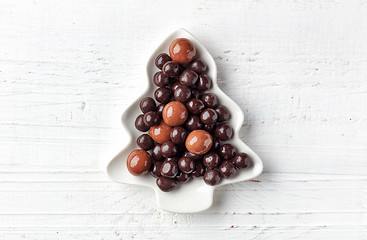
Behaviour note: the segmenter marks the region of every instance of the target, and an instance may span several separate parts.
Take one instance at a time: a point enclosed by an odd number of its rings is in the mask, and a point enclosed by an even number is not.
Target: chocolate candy
[[[162,71],[166,76],[171,77],[178,77],[181,72],[181,68],[179,64],[175,62],[171,61],[169,61],[165,63],[162,68]]]
[[[162,155],[161,150],[161,146],[162,145],[158,144],[154,146],[152,150],[152,157],[157,161],[161,161],[165,158]]]
[[[227,143],[228,144],[225,144],[221,145],[218,152],[221,157],[226,160],[233,158],[236,154],[236,150],[232,145]]]
[[[202,93],[197,89],[192,89],[192,98],[194,98],[201,99],[202,95]]]
[[[214,108],[218,106],[218,101],[217,97],[213,94],[209,93],[205,94],[204,94],[201,99],[207,107],[212,108]]]
[[[144,150],[151,150],[154,146],[154,142],[152,138],[147,134],[144,134],[140,135],[137,139],[137,145]]]
[[[199,99],[195,98],[194,98],[190,100],[186,103],[186,105],[187,109],[193,114],[197,115],[201,113],[205,108],[204,102]]]
[[[171,100],[172,96],[172,91],[168,88],[159,88],[155,90],[154,95],[155,98],[158,102],[166,104],[167,103]]]
[[[214,109],[208,108],[201,113],[200,118],[203,123],[206,124],[210,125],[211,124],[215,124],[218,118],[217,112]]]
[[[177,163],[179,159],[178,157],[174,156],[172,157],[168,157],[167,156],[166,161],[173,161]]]
[[[219,140],[224,141],[231,139],[233,136],[233,129],[228,124],[224,123],[217,126],[215,131],[215,135]]]
[[[149,127],[155,126],[156,125],[160,122],[160,118],[158,113],[156,112],[151,111],[144,114],[144,119],[143,119],[145,124]]]
[[[169,53],[173,61],[182,64],[187,64],[193,60],[195,58],[196,54],[196,49],[195,47],[188,39],[184,38],[179,38],[177,39],[176,39],[170,44],[169,49]]]
[[[162,177],[158,177],[156,181],[157,186],[159,187],[161,191],[165,192],[169,192],[173,190],[177,185],[177,181],[173,179],[164,177],[160,176]]]
[[[236,167],[240,168],[244,168],[248,167],[249,163],[248,155],[245,153],[242,152],[237,154],[236,155],[233,160],[234,163]]]
[[[190,158],[195,161],[198,161],[202,159],[202,155],[195,154],[190,152],[186,150],[183,155],[183,157],[187,157]]]
[[[170,135],[171,141],[176,144],[184,143],[188,135],[188,132],[182,127],[175,127],[171,129]]]
[[[205,124],[203,128],[204,130],[212,134],[215,130],[216,126],[216,124],[214,123],[212,124]]]
[[[141,110],[144,114],[150,111],[154,111],[156,107],[156,103],[155,103],[154,99],[153,99],[150,97],[146,97],[142,99],[140,103],[140,108]]]
[[[203,163],[206,167],[210,168],[214,168],[220,165],[221,160],[218,154],[217,154],[213,152],[208,152],[210,153],[205,154],[203,158]]]
[[[189,176],[191,175],[186,173],[180,172],[176,175],[175,179],[180,183],[185,183],[189,181],[191,176]]]
[[[161,176],[160,169],[161,171],[161,165],[164,163],[160,161],[155,161],[152,165],[151,171],[151,175],[156,178]]]
[[[170,140],[170,137],[171,127],[162,121],[159,125],[151,127],[150,130],[150,134],[153,140],[158,143],[162,144]]]
[[[195,169],[195,164],[193,160],[191,158],[187,157],[181,157],[178,162],[178,166],[181,171],[181,172],[186,173],[190,173],[194,171]]]
[[[224,161],[219,167],[219,169],[218,169],[222,177],[227,178],[228,178],[232,176],[236,173],[236,169],[234,165],[234,164],[229,161]]]
[[[172,61],[171,57],[169,55],[165,53],[162,53],[158,55],[155,60],[155,66],[156,64],[157,68],[162,69],[163,66],[166,62],[171,61]]]
[[[144,121],[144,116],[145,115],[141,114],[139,115],[138,115],[135,121],[135,125],[136,129],[140,131],[145,132],[149,130],[149,126],[146,125]]]
[[[220,105],[214,110],[217,112],[218,116],[218,122],[220,122],[227,121],[230,117],[231,116],[229,111],[225,106],[221,105]]]
[[[163,87],[166,86],[170,84],[170,81],[169,77],[168,77],[161,71],[157,72],[156,72],[153,78],[153,81],[155,85],[159,87]]]
[[[169,103],[164,107],[162,115],[164,121],[167,125],[172,126],[178,126],[183,124],[186,120],[188,116],[188,112],[184,104],[180,102],[176,101],[174,101]]]
[[[181,74],[179,78],[179,81],[182,85],[190,87],[194,87],[198,79],[198,75],[193,71],[189,69],[185,69]]]
[[[186,128],[191,131],[201,129],[203,126],[202,122],[201,122],[199,117],[197,116],[193,115],[189,117],[186,122],[185,125]]]
[[[220,141],[216,138],[214,136],[213,141],[213,142],[212,146],[211,151],[217,152],[219,149],[220,145]]]
[[[189,99],[190,101],[191,95],[191,89],[185,86],[180,85],[182,86],[177,86],[174,91],[174,96],[176,100],[181,102],[186,103]]]
[[[189,68],[198,74],[205,72],[207,70],[207,66],[204,62],[199,59],[195,59],[197,60],[192,61],[189,66]]]
[[[201,155],[207,153],[210,149],[212,145],[212,136],[207,132],[203,130],[193,130],[188,136],[186,140],[185,145],[187,150],[192,153]]]
[[[209,185],[213,186],[219,183],[221,178],[219,172],[217,170],[213,169],[210,169],[206,171],[204,175],[204,179],[203,177],[205,183]]]
[[[162,104],[162,103],[158,105],[156,109],[156,111],[159,115],[160,119],[162,117],[162,113],[165,106],[165,104]]]
[[[173,178],[177,175],[178,171],[178,169],[177,162],[173,161],[164,161],[161,167],[161,175],[165,177],[172,178]]]
[[[200,74],[199,79],[197,83],[197,86],[198,90],[203,91],[205,91],[212,87],[211,86],[212,82],[210,77],[206,74]]]
[[[196,167],[192,174],[192,176],[198,178],[203,176],[204,175],[206,170],[203,164],[199,162],[196,165]]]
[[[173,92],[175,91],[177,87],[182,86],[184,85],[182,85],[178,82],[174,82],[173,84],[172,82],[171,89]]]
[[[152,162],[151,157],[145,150],[138,149],[133,151],[128,155],[127,160],[127,168],[128,170],[131,174],[136,176],[141,175],[145,175],[149,170],[151,166]]]
[[[168,141],[164,143],[161,146],[161,152],[163,157],[167,157],[166,158],[175,156],[178,152],[177,146],[172,142],[170,141]]]

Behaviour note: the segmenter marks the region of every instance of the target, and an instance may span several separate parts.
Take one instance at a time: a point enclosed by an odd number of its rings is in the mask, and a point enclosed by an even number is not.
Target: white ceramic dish
[[[162,209],[167,211],[179,213],[199,212],[210,208],[213,202],[213,192],[216,187],[224,185],[243,181],[251,179],[259,175],[263,169],[263,165],[261,160],[258,155],[247,146],[239,137],[239,131],[244,120],[244,114],[238,105],[220,90],[217,84],[217,68],[213,58],[200,42],[193,37],[189,32],[183,29],[179,29],[167,37],[153,53],[148,61],[147,68],[147,88],[144,93],[135,100],[125,111],[122,115],[122,124],[125,135],[130,138],[127,146],[111,160],[107,167],[107,174],[113,181],[130,184],[140,185],[152,188],[155,192],[158,206]],[[244,152],[248,154],[251,159],[251,164],[248,168],[239,170],[235,177],[228,179],[223,179],[218,186],[207,186],[202,179],[193,179],[189,182],[185,184],[179,184],[178,188],[166,193],[161,191],[156,185],[155,180],[150,174],[137,177],[130,174],[127,169],[126,164],[126,160],[129,153],[138,147],[136,143],[136,139],[141,133],[134,127],[135,118],[140,114],[139,103],[142,98],[146,96],[152,97],[155,89],[152,79],[155,72],[159,70],[154,63],[155,57],[160,53],[164,52],[168,53],[168,49],[171,42],[177,38],[187,38],[196,45],[199,58],[203,60],[208,66],[208,70],[207,74],[211,77],[213,84],[212,88],[207,91],[216,94],[221,104],[226,106],[231,111],[231,117],[229,124],[234,128],[234,138],[228,142],[233,144],[239,152]]]

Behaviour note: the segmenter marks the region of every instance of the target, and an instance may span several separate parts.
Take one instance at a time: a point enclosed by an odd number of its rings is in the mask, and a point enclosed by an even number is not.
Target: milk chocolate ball
[[[171,127],[162,121],[159,125],[151,127],[150,130],[150,134],[153,140],[158,143],[162,144],[170,140],[170,137]]]
[[[170,126],[178,126],[184,124],[188,116],[188,112],[187,109],[184,104],[178,101],[173,101],[165,105],[162,114],[162,116],[165,123]]]
[[[189,63],[195,58],[196,54],[196,49],[195,47],[188,39],[184,38],[178,38],[171,43],[169,47],[169,52],[171,57],[174,62],[181,64],[187,64]]]
[[[144,150],[138,149],[133,151],[129,154],[129,155],[127,159],[127,167],[129,172],[133,175],[137,176],[141,175],[145,175],[149,170],[151,166],[152,162],[151,156]]]
[[[185,145],[188,151],[192,153],[201,155],[207,153],[210,149],[212,145],[213,141],[212,136],[207,132],[203,130],[193,130],[188,136],[186,140]]]

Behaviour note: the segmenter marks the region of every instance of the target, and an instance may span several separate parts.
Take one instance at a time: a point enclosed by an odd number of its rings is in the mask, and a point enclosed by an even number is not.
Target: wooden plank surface
[[[208,238],[242,239],[367,239],[367,4],[362,1],[295,1],[291,0],[275,1],[193,1],[94,1],[18,0],[0,1],[0,239],[167,239]],[[145,83],[145,65],[150,54],[168,34],[182,26],[191,32],[203,43],[216,59],[220,87],[239,104],[245,113],[245,120],[241,134],[242,139],[262,157],[265,171],[257,180],[223,187],[216,190],[213,209],[197,214],[173,214],[157,210],[153,192],[145,188],[122,185],[111,182],[102,170],[109,159],[105,156],[117,145],[124,145],[113,141],[119,133],[119,119],[122,112],[135,98]]]

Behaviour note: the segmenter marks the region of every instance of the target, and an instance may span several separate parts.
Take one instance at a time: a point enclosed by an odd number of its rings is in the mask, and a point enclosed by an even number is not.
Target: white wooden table
[[[0,239],[117,239],[208,239],[213,237],[225,239],[367,239],[367,4],[362,1],[238,1],[119,1],[89,1],[3,0],[0,4]],[[244,141],[262,157],[264,162],[264,173],[254,181],[222,187],[216,191],[214,206],[208,211],[196,214],[172,214],[157,210],[153,192],[144,188],[122,185],[110,181],[104,173],[104,166],[109,159],[106,155],[116,143],[112,139],[118,135],[119,118],[124,108],[135,99],[145,81],[145,66],[149,55],[166,36],[179,27],[187,28],[205,45],[215,58],[219,72],[220,87],[240,105],[246,114],[242,135]]]

